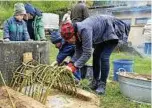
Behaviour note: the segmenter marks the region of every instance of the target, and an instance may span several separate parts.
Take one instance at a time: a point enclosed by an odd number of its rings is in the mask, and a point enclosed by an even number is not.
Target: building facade
[[[144,25],[147,23],[147,20],[151,19],[151,2],[149,1],[130,1],[124,2],[118,1],[114,1],[109,3],[111,4],[107,6],[95,6],[94,8],[92,7],[89,11],[91,16],[92,15],[105,14],[112,15],[118,18],[119,19],[123,20],[125,22],[130,24],[131,26],[131,30],[130,32],[128,41],[134,46],[142,46],[144,42],[143,39],[144,41],[142,34]]]

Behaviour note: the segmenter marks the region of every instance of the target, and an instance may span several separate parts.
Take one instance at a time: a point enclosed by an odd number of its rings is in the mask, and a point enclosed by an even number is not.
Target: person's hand
[[[41,41],[48,41],[45,39],[41,39]]]
[[[23,18],[25,18],[23,19],[27,21],[28,19],[28,15],[26,13]]]
[[[80,81],[81,79],[81,73],[79,69],[77,69],[73,74],[76,80],[76,81]]]
[[[3,40],[6,42],[9,42],[11,40],[7,38]]]
[[[77,69],[74,65],[74,64],[70,62],[69,64],[68,62],[68,65],[66,67],[68,70],[74,73]]]
[[[51,64],[51,66],[55,66],[59,64],[57,63],[59,62],[55,61]]]

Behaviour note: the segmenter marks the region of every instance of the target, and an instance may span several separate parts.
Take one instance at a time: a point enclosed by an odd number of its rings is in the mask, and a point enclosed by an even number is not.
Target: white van
[[[43,13],[43,17],[42,20],[44,24],[44,28],[47,32],[47,30],[59,29],[59,15],[58,14],[50,13]]]

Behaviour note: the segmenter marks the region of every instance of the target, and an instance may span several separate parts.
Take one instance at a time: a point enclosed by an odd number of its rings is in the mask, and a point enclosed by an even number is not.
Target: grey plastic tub
[[[120,74],[123,72],[116,73],[118,74],[118,79],[120,87],[120,90],[123,95],[131,100],[135,101],[139,103],[145,103],[150,104],[151,102],[151,80],[147,80],[143,78],[144,79],[140,78],[142,79],[138,78],[133,78]],[[134,73],[129,73],[132,74],[136,74]]]

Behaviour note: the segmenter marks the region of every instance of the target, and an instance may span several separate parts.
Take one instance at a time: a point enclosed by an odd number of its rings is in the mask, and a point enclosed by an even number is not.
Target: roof
[[[129,12],[151,12],[151,6],[140,6],[136,7],[119,7],[111,8],[107,9],[110,10],[114,13],[120,13],[124,12],[122,13]]]

